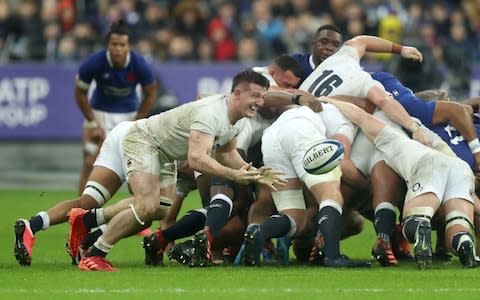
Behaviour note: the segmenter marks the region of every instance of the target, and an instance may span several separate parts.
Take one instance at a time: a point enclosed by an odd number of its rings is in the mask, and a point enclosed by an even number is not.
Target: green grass
[[[140,244],[141,238],[136,236],[119,242],[109,255],[115,266],[121,269],[119,273],[83,272],[72,266],[64,248],[68,230],[67,224],[52,227],[47,231],[38,233],[31,267],[21,267],[16,262],[12,251],[13,225],[16,218],[27,218],[61,200],[75,198],[75,192],[43,191],[17,191],[1,190],[2,217],[0,221],[0,299],[114,299],[201,299],[225,298],[234,299],[431,299],[478,299],[480,270],[462,270],[457,259],[450,263],[434,262],[433,270],[419,272],[414,263],[405,263],[393,268],[382,268],[375,264],[368,270],[342,270],[300,265],[293,263],[289,267],[267,266],[252,268],[225,266],[200,269],[192,269],[178,265],[168,265],[158,268],[148,268],[143,265],[143,250]],[[371,224],[367,223],[363,233],[342,242],[342,251],[354,258],[370,259],[370,250],[374,240]],[[187,206],[193,207],[199,203],[197,195],[193,194],[186,201]],[[117,200],[127,195],[122,193],[113,199]]]

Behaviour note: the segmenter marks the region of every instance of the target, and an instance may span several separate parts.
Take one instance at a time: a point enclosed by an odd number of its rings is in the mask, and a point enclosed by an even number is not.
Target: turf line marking
[[[396,292],[397,293],[439,293],[466,292],[475,293],[480,292],[480,288],[434,288],[430,289],[414,288],[396,289],[374,288],[283,288],[279,289],[275,288],[261,288],[257,289],[247,288],[223,289],[206,289],[166,288],[142,289],[135,288],[115,289],[107,289],[99,288],[87,289],[83,288],[77,289],[42,289],[0,288],[0,294],[6,293],[13,294],[43,294],[47,293],[58,294],[137,294],[158,293],[181,294],[236,294],[240,293],[249,294],[255,293],[270,294],[276,292],[303,294],[317,294],[337,292],[340,293],[367,293],[376,294]]]

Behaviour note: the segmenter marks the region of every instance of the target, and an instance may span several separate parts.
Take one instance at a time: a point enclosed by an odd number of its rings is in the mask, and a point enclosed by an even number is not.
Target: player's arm
[[[449,101],[449,97],[447,92],[442,90],[426,90],[415,93],[414,95],[422,100],[427,101],[433,100],[438,101]]]
[[[477,171],[480,171],[480,142],[479,142],[476,129],[473,124],[472,119],[473,110],[471,106],[466,105],[459,103],[438,101],[436,103],[434,113],[432,119],[432,124],[436,124],[449,123],[456,128],[468,143],[474,157]]]
[[[259,172],[251,170],[249,170],[249,165],[243,161],[237,152],[237,154],[241,161],[244,163],[240,170],[234,169],[224,165],[211,157],[211,150],[213,146],[214,138],[212,135],[196,130],[191,130],[190,132],[188,146],[188,162],[191,168],[205,174],[220,177],[239,182],[245,182],[257,180],[259,177]],[[233,161],[230,165],[241,164],[237,161]],[[233,144],[233,150],[236,151]]]
[[[215,154],[216,159],[222,164],[234,169],[238,169],[247,164],[238,151],[236,147],[237,143],[236,144],[237,138],[237,136],[225,145],[217,150]]]
[[[142,86],[142,92],[143,98],[140,104],[140,106],[136,116],[135,119],[139,119],[144,118],[148,116],[154,104],[156,98],[157,92],[157,85],[156,81],[153,81],[153,82],[147,85]]]
[[[310,94],[306,92],[299,90],[293,90],[296,92],[294,93],[283,90],[267,91],[264,97],[264,106],[275,108],[281,108],[285,107],[288,108],[288,106],[293,104],[298,105],[302,105],[310,107],[314,112],[318,112],[322,111],[321,102],[317,98]]]
[[[412,133],[412,137],[416,140],[426,145],[431,145],[431,140],[430,138],[423,128],[420,127],[418,123],[416,123],[406,111],[400,103],[387,94],[384,90],[377,86],[373,86],[373,87],[369,89],[367,96],[369,100],[379,108],[386,114],[388,118]]]
[[[420,61],[424,60],[422,54],[416,48],[407,46],[403,46],[375,36],[361,35],[353,38],[345,42],[344,44],[354,48],[357,50],[360,58],[367,52],[384,52],[400,54],[402,57]]]
[[[77,77],[76,82],[74,96],[75,94],[75,99],[78,106],[84,117],[87,122],[94,122],[95,120],[92,108],[91,107],[89,102],[87,92],[88,94],[88,85],[82,82]]]
[[[474,112],[476,113],[480,111],[480,97],[473,97],[468,99],[467,99],[461,102],[463,104],[471,106]]]

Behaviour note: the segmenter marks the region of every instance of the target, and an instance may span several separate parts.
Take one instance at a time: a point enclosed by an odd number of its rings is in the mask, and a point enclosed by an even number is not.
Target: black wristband
[[[294,104],[299,105],[299,103],[300,105],[299,100],[301,96],[300,94],[296,94],[298,95],[293,95],[291,99],[292,104]]]

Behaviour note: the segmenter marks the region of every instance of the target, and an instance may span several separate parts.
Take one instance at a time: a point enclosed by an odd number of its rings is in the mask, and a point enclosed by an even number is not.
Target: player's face
[[[332,30],[321,30],[312,42],[311,50],[315,64],[318,65],[324,60],[329,57],[333,54],[341,47],[342,43],[342,37],[339,33]]]
[[[289,70],[285,71],[279,70],[272,74],[272,76],[277,85],[281,88],[293,88],[297,87],[300,80],[300,78],[295,76],[292,71]]]
[[[247,87],[246,83],[245,86],[242,84],[235,90],[236,94],[240,99],[241,106],[240,109],[240,113],[242,117],[246,117],[250,118],[253,117],[256,111],[263,106],[264,102],[264,96],[267,90],[265,88],[253,83],[249,83]]]
[[[129,42],[128,35],[125,35],[113,33],[110,36],[107,46],[113,65],[119,67],[123,67],[125,64],[128,52],[130,51],[130,46]]]

